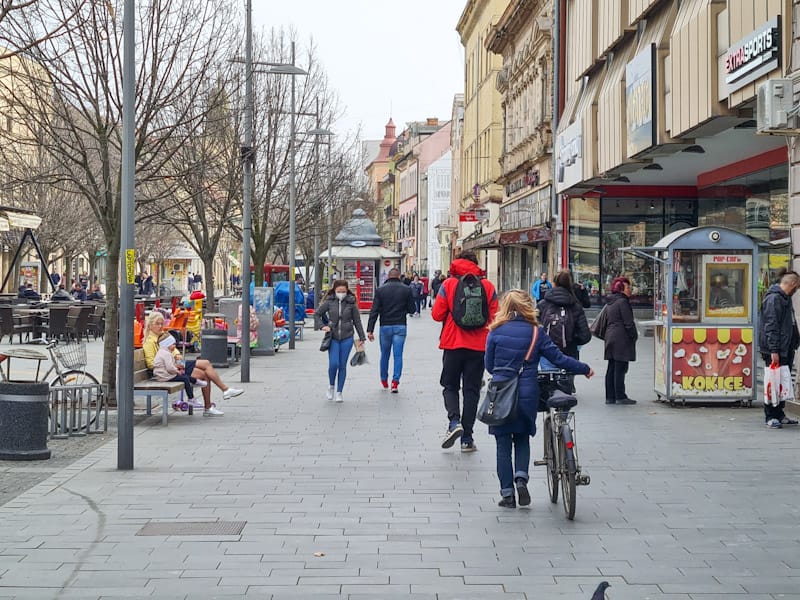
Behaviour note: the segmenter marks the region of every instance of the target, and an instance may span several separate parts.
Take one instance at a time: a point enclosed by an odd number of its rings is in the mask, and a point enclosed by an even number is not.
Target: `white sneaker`
[[[337,392],[336,391],[335,402],[339,403],[343,402],[342,392]]]
[[[212,417],[223,416],[224,412],[220,410],[213,406],[212,407],[206,410],[204,410],[203,415],[205,417]]]
[[[202,388],[207,387],[208,383],[207,381],[200,379],[196,379],[196,384],[197,386]]]
[[[327,389],[326,394],[326,399],[329,401],[333,400],[334,394],[334,387],[332,386]]]
[[[236,397],[244,393],[243,389],[232,388],[228,388],[223,394],[223,398],[226,400]]]
[[[190,401],[190,405],[194,408],[199,408],[204,409],[205,405],[202,399],[198,398],[196,398]]]

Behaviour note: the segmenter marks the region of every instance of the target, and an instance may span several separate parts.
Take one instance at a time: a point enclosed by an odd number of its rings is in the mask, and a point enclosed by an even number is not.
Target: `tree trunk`
[[[268,250],[265,243],[253,248],[252,255],[253,253],[253,263],[254,265],[253,280],[256,287],[262,287],[264,280],[264,265],[266,262],[266,258]]]
[[[214,265],[214,256],[203,258],[204,272],[204,278],[206,282],[206,304],[208,312],[216,312],[216,308],[215,285],[213,265]]]
[[[119,336],[119,272],[120,244],[119,233],[117,233],[114,240],[108,245],[106,282],[107,280],[104,348],[102,382],[108,386],[108,393],[109,403],[112,407],[117,405],[116,389],[117,361],[117,355]]]

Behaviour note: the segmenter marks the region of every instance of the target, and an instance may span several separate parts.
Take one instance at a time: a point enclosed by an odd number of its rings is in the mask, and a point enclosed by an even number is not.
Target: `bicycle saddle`
[[[548,408],[559,410],[568,410],[576,406],[578,402],[576,397],[565,393],[557,389],[547,401]]]

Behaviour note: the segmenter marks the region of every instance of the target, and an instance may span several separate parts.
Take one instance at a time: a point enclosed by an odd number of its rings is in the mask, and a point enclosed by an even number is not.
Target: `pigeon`
[[[606,581],[602,581],[598,586],[592,595],[591,600],[605,600],[606,597],[605,592],[606,588],[610,587],[610,584]]]

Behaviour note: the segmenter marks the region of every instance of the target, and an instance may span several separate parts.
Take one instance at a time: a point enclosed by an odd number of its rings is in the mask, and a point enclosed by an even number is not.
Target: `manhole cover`
[[[216,522],[154,522],[148,523],[135,534],[139,536],[174,536],[207,535],[211,536],[218,535],[239,535],[247,523],[243,521],[220,521]]]

